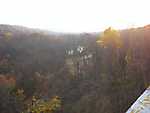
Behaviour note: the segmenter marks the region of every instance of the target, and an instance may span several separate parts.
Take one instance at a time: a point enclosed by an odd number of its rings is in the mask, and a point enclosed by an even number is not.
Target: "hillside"
[[[0,111],[4,113],[20,113],[26,110],[26,103],[31,103],[32,97],[43,100],[53,99],[55,96],[59,97],[62,106],[55,112],[58,113],[122,113],[126,111],[144,90],[144,89],[148,87],[150,79],[150,52],[149,54],[150,46],[150,26],[148,26],[123,30],[118,31],[122,40],[123,44],[121,48],[117,49],[117,56],[113,57],[113,48],[105,48],[96,43],[99,38],[101,33],[82,33],[78,34],[68,33],[59,33],[17,26],[4,25],[0,25],[0,96]],[[16,96],[18,89],[22,91],[22,93]]]

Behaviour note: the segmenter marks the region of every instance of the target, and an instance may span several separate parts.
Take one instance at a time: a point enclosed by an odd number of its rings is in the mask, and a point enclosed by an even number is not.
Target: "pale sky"
[[[148,24],[150,24],[150,0],[0,0],[0,24],[22,25],[27,27],[45,29],[53,31],[64,32],[92,32],[101,31],[110,26],[111,26],[117,29],[121,29],[125,28],[141,26]]]

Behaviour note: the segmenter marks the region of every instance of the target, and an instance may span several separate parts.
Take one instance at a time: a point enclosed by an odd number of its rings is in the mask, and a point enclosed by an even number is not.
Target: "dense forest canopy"
[[[150,56],[149,52],[150,48],[150,26],[148,25],[144,27],[121,30],[115,30],[111,28],[106,29],[104,32],[94,33],[66,34],[26,28],[25,27],[5,25],[0,25],[0,109],[1,113],[74,113],[124,113],[145,89],[148,87],[150,79]]]

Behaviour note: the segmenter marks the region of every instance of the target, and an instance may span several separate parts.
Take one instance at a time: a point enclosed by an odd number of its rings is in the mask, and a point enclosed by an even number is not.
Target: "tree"
[[[119,32],[115,30],[110,27],[104,31],[103,34],[102,33],[100,37],[98,41],[97,39],[97,43],[101,43],[99,44],[103,46],[103,47],[107,47],[120,48],[122,46],[122,42]]]
[[[107,83],[105,83],[106,91],[107,91],[106,95],[108,95],[108,98],[106,99],[110,100],[111,103],[109,103],[110,108],[108,109],[111,109],[112,113],[116,112],[120,113],[122,109],[121,108],[122,104],[123,104],[122,100],[120,96],[122,93],[122,87],[123,89],[125,84],[126,85],[124,81],[127,81],[124,79],[125,69],[126,68],[122,68],[124,64],[120,63],[123,61],[125,61],[125,56],[123,57],[122,58],[120,49],[121,50],[123,46],[123,42],[122,40],[119,32],[111,28],[108,28],[102,33],[97,42],[103,49],[103,51],[102,56],[103,54],[102,61],[104,63],[100,65],[103,65],[103,71],[101,75],[104,74],[105,74],[105,76]],[[115,106],[120,106],[119,109],[116,110],[114,107]],[[120,98],[119,101],[118,103],[118,98]]]
[[[27,113],[52,113],[60,109],[61,105],[61,101],[58,96],[56,96],[50,100],[47,100],[39,99],[34,96],[33,97],[31,102],[28,106]]]

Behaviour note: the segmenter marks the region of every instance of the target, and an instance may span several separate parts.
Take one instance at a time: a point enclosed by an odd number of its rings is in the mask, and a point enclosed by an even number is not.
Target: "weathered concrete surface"
[[[150,113],[150,87],[146,90],[145,91],[136,101],[129,109],[126,113]]]

